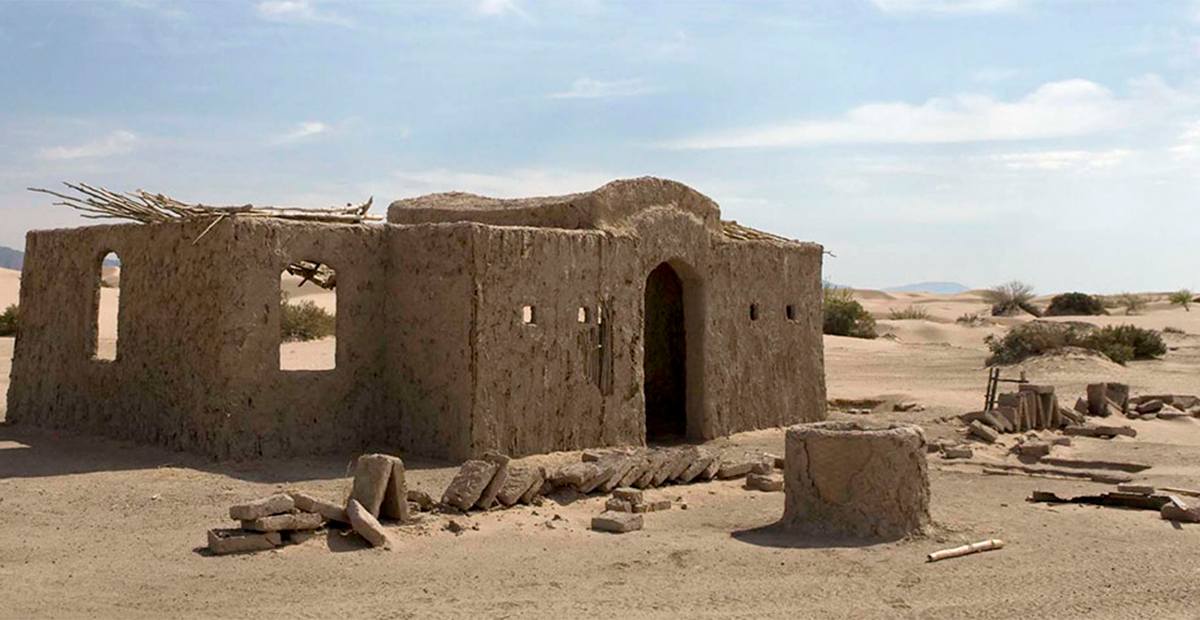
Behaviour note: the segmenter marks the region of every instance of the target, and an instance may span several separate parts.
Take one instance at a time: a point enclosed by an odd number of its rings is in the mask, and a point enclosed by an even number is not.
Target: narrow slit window
[[[531,305],[524,305],[522,308],[522,320],[525,325],[537,325],[537,317],[536,308]]]
[[[754,321],[758,320],[758,308],[757,304],[750,304],[749,310],[750,318],[753,322]]]
[[[792,321],[796,320],[795,306],[790,304],[786,306],[786,316],[787,320]]]
[[[120,290],[121,278],[121,263],[117,254],[111,251],[104,254],[100,261],[98,279],[98,296],[95,320],[96,335],[94,341],[93,357],[98,360],[107,361],[115,361],[118,355],[119,339]]]
[[[582,306],[578,308],[577,319],[579,324],[590,324],[592,321],[591,317],[592,315],[591,308],[586,306]]]
[[[334,269],[318,261],[305,260],[291,264],[280,274],[280,314],[279,369],[285,371],[312,370],[331,370],[336,368],[338,323],[337,318],[337,274]]]

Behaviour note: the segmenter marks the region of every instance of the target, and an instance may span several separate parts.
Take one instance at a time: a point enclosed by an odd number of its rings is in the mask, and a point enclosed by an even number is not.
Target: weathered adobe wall
[[[214,230],[201,244],[192,244],[205,224],[167,224],[153,227],[131,224],[60,230],[35,231],[28,233],[21,291],[21,327],[16,342],[8,400],[8,421],[106,435],[204,452],[209,451],[211,438],[196,420],[221,389],[219,355],[222,318],[233,294],[226,260],[234,250],[228,230]],[[100,263],[108,251],[116,251],[122,262],[117,361],[94,360]]]
[[[418,454],[463,460],[471,456],[470,423],[476,363],[474,323],[478,292],[472,257],[477,224],[430,224],[415,226],[389,226],[388,252],[393,261],[385,285],[387,315],[383,324],[388,344],[386,361],[388,398],[381,414],[388,420],[379,433],[389,443]]]
[[[385,228],[377,226],[350,226],[240,218],[217,228],[227,227],[237,248],[226,260],[233,293],[225,310],[221,338],[219,378],[225,388],[214,394],[198,422],[211,435],[209,452],[216,456],[233,458],[314,453],[357,448],[378,441],[378,432],[390,423],[386,415],[385,334],[386,312],[383,298],[389,257]],[[288,264],[301,259],[325,263],[337,271],[336,369],[285,371],[279,369],[280,321],[280,275]]]
[[[670,208],[652,208],[630,219],[628,228],[598,233],[511,227],[477,227],[474,253],[477,293],[476,380],[471,453],[497,448],[515,455],[606,445],[641,444],[645,438],[642,356],[643,299],[646,277],[660,263],[669,262],[683,280],[688,329],[688,436],[701,440],[741,431],[825,418],[825,401],[820,310],[820,246],[732,241],[714,233],[697,218]],[[611,375],[599,383],[587,354],[601,328],[594,312],[587,325],[578,323],[579,306],[597,307],[604,301],[610,325]],[[536,324],[523,324],[522,309],[526,305],[535,306]],[[758,321],[750,320],[750,303],[758,305]],[[788,304],[794,305],[794,320],[785,317]]]

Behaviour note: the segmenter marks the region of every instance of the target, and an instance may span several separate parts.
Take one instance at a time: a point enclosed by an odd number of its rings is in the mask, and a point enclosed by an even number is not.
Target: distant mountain
[[[0,268],[18,270],[22,270],[24,253],[21,251],[6,247],[0,245]]]
[[[955,294],[967,292],[969,288],[961,283],[953,282],[921,282],[907,285],[888,288],[884,291],[893,292],[927,293],[938,294]]]

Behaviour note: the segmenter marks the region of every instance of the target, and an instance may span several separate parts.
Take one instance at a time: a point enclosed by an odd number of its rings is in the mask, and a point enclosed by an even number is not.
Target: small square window
[[[789,321],[793,321],[796,320],[795,306],[790,304],[786,306],[786,316]]]
[[[537,324],[536,309],[533,305],[524,305],[522,311],[522,319],[524,324],[529,325],[533,325]]]
[[[750,304],[750,319],[755,322],[758,318],[758,308],[757,304]]]

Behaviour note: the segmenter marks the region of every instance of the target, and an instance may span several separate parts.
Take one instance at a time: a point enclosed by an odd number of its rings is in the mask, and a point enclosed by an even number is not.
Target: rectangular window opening
[[[791,304],[786,306],[786,316],[789,321],[793,321],[796,320],[795,310],[795,306]]]
[[[755,322],[758,318],[758,308],[757,304],[750,304],[749,312],[750,314],[750,319]]]
[[[578,308],[577,319],[579,324],[590,324],[592,321],[592,311],[590,307],[586,306],[582,306]]]
[[[282,271],[279,278],[280,296],[279,369],[285,371],[316,370],[332,370],[336,368],[337,348],[337,295],[336,290],[337,274],[334,269],[318,261],[305,260],[293,263]]]
[[[524,305],[522,309],[522,319],[524,324],[529,325],[537,325],[537,319],[536,308],[531,305]]]
[[[98,278],[98,296],[95,317],[95,334],[92,358],[103,361],[115,361],[118,355],[119,339],[120,290],[121,278],[121,263],[118,255],[111,251],[104,254],[100,262]]]

